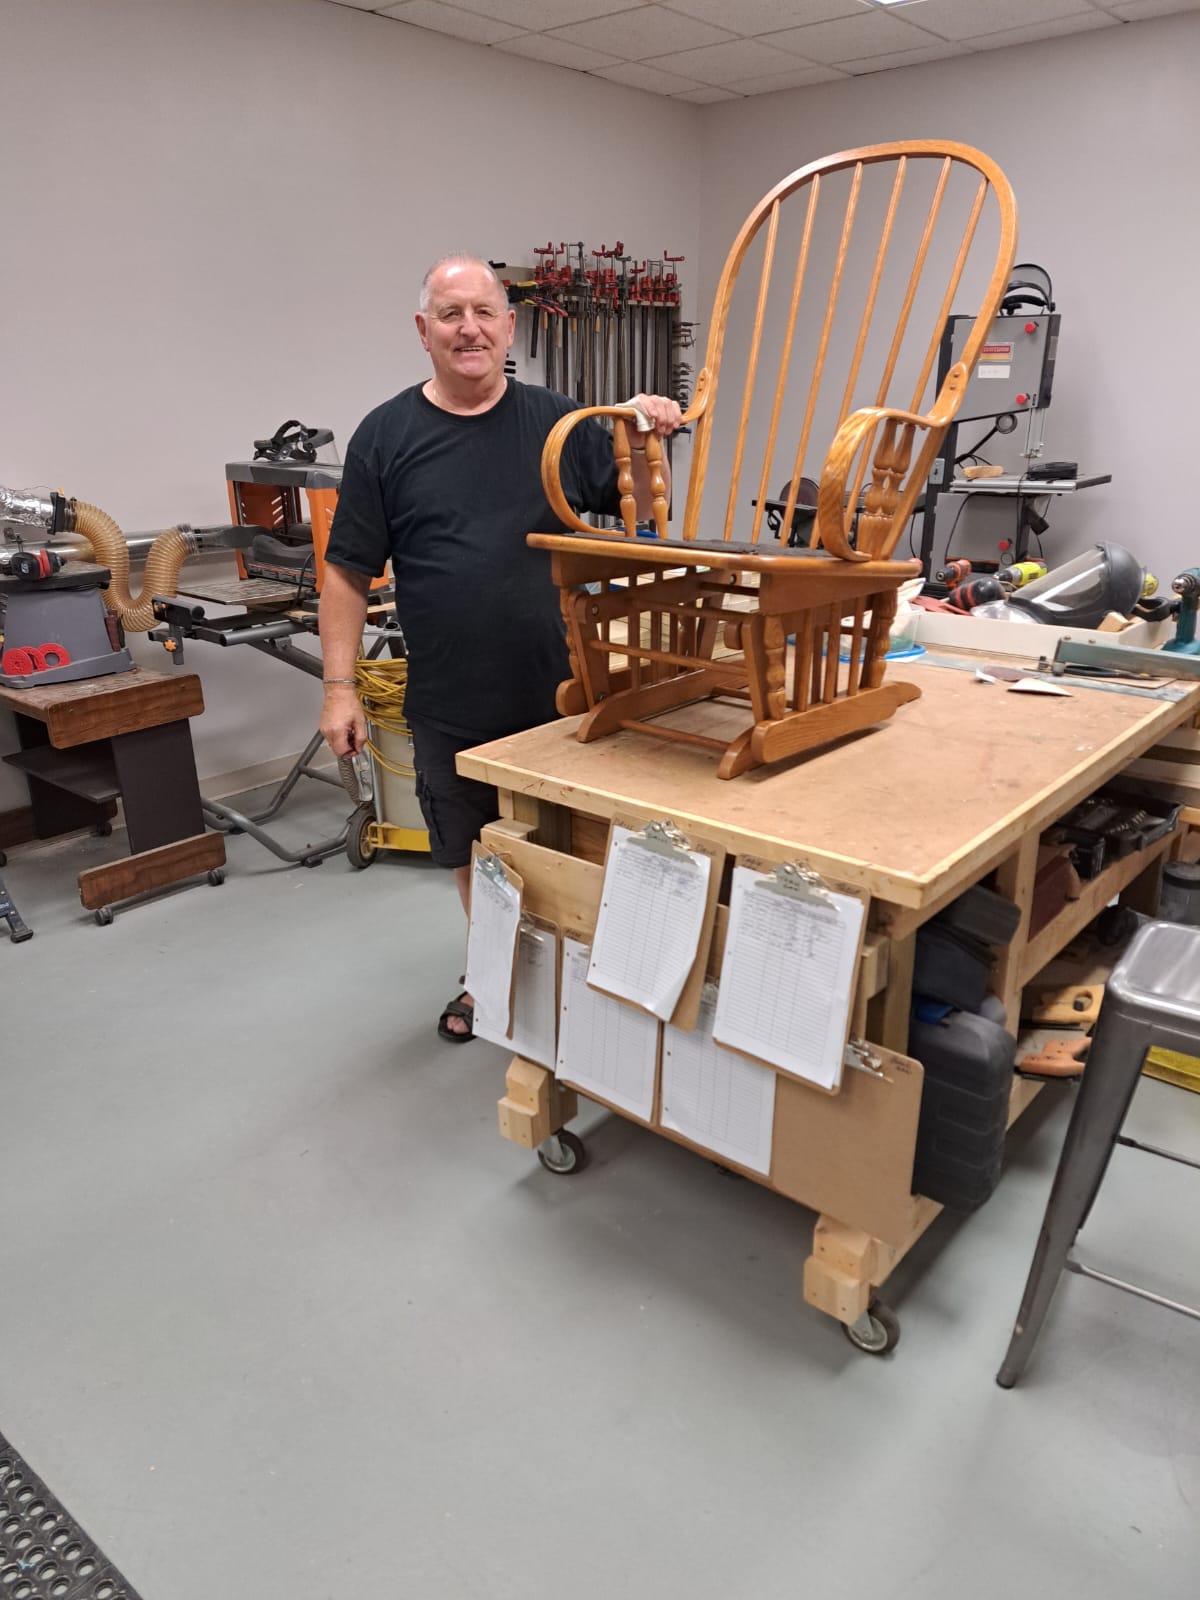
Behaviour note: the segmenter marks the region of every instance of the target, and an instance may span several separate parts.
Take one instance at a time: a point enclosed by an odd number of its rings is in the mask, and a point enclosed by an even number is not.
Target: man
[[[561,529],[544,496],[539,470],[545,438],[558,418],[577,407],[564,396],[507,380],[503,367],[516,325],[504,287],[486,261],[454,254],[437,262],[425,276],[415,326],[432,363],[434,377],[372,410],[349,442],[337,510],[329,541],[319,619],[324,667],[323,734],[337,756],[363,749],[367,729],[353,683],[371,580],[392,563],[397,609],[409,659],[406,717],[413,736],[417,789],[435,863],[453,870],[465,909],[468,901],[472,841],[499,814],[495,788],[458,776],[454,764],[458,751],[553,719],[555,687],[569,674],[564,628],[546,554],[527,547],[526,533]],[[566,495],[579,512],[616,515],[619,504],[611,436],[591,420],[573,432],[563,458]],[[437,1025],[440,1036],[459,1042],[472,1037],[473,1001],[465,992],[447,1004]],[[635,397],[661,438],[675,432],[682,420],[678,404],[662,396]],[[650,516],[650,489],[643,445],[633,438],[633,469],[639,517]]]

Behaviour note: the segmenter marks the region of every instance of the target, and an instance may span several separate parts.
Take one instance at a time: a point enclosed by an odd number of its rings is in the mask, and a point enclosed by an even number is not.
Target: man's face
[[[465,383],[485,388],[502,380],[505,357],[514,340],[515,316],[488,271],[472,263],[449,263],[439,269],[430,282],[428,313],[418,313],[415,320],[422,343],[431,356],[436,380],[461,385]]]

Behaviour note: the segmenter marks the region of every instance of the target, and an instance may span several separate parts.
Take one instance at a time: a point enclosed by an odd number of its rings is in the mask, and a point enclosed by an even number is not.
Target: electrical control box
[[[1019,413],[1048,408],[1051,398],[1060,321],[1059,314],[1035,312],[998,316],[991,326],[955,420],[957,425],[974,420],[989,420],[1006,412]],[[959,358],[973,322],[971,316],[951,316],[947,321],[939,362],[939,383]]]

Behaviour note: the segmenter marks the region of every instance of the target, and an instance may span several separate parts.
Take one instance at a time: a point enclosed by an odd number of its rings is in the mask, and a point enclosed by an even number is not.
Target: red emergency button
[[[1038,325],[1032,321],[1028,321],[1024,327],[1024,331],[1028,334],[1036,333]]]
[[[1026,393],[1018,393],[1015,398],[1015,403],[1019,406],[1026,405],[1029,401],[1030,396]]]

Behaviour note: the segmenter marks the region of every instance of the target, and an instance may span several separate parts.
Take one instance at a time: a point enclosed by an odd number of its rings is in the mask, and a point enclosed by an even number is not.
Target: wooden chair
[[[528,543],[552,551],[574,674],[557,692],[560,715],[584,714],[577,733],[584,742],[624,728],[721,752],[718,774],[725,779],[881,722],[920,691],[909,683],[884,681],[884,662],[900,584],[921,571],[918,561],[891,559],[952,421],[1008,281],[1017,242],[1015,208],[1009,183],[991,159],[962,144],[918,141],[843,152],[793,172],[756,205],[735,240],[717,288],[706,356],[685,421],[697,425],[681,538],[670,538],[661,446],[652,434],[646,444],[656,538],[638,537],[627,422],[635,415],[628,408],[592,406],[562,418],[547,439],[542,464],[544,490],[568,533],[530,533]],[[740,268],[761,232],[761,262],[720,537],[701,535],[721,364]],[[600,531],[576,515],[564,492],[560,466],[570,433],[585,417],[612,417],[624,530]],[[969,257],[977,278],[978,315],[962,353],[927,410],[920,410]],[[810,549],[786,546],[821,401],[833,419],[832,442],[824,458]],[[759,369],[769,339],[780,352],[761,465],[745,497],[750,536],[737,537]],[[747,705],[752,720],[731,740],[689,728],[649,720],[707,698]],[[799,396],[791,364],[807,276],[829,261],[829,289],[808,336],[816,347],[806,394]],[[767,315],[784,203],[791,197],[807,197],[782,318]],[[760,536],[781,426],[790,441],[787,503],[778,538]],[[842,388],[821,397],[839,313],[854,301]],[[864,185],[882,218],[860,263]],[[871,329],[883,287],[898,299],[893,330]],[[821,198],[844,171],[849,193],[839,213]],[[995,250],[976,244],[985,213]],[[909,409],[896,409],[889,397],[903,382]],[[960,191],[965,220],[948,231]],[[833,227],[824,257],[821,236],[829,212]],[[860,388],[874,403],[851,411]],[[722,635],[728,655],[715,654]]]

